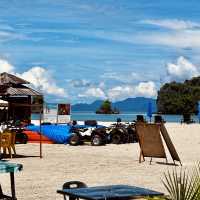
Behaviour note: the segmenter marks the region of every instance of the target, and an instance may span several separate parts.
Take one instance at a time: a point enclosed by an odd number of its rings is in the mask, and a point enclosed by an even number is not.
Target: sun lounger
[[[163,196],[164,194],[159,192],[144,188],[134,186],[124,185],[110,185],[106,186],[101,186],[82,188],[68,189],[58,190],[57,192],[60,194],[68,195],[69,197],[78,198],[89,200],[114,200],[119,199],[117,200],[124,199],[122,200],[129,199],[133,199],[141,197],[146,197]]]
[[[63,189],[68,189],[81,188],[85,188],[88,186],[84,183],[79,181],[72,181],[68,182],[65,182],[63,185]],[[74,200],[79,198],[70,197],[69,200]],[[64,200],[66,200],[66,196],[67,195],[63,194],[64,198]]]
[[[192,123],[196,123],[195,122],[192,118],[191,120],[191,114],[183,114],[183,118],[181,120],[181,124],[184,123],[188,124]]]

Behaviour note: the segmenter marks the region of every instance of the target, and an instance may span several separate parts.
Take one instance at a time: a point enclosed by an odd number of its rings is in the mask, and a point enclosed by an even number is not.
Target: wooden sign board
[[[144,158],[145,157],[151,157],[162,158],[166,158],[166,156],[163,144],[160,133],[160,129],[159,125],[155,124],[138,123],[137,125],[136,123],[136,131],[138,135],[139,139],[139,143],[141,148],[141,152]]]
[[[71,119],[70,115],[71,113],[71,105],[69,104],[58,104],[57,109],[57,123],[69,123]]]
[[[44,101],[43,96],[33,96],[31,100],[31,113],[34,114],[43,114],[43,103]]]
[[[160,127],[161,133],[164,139],[168,149],[170,153],[173,160],[178,161],[179,161],[182,166],[181,161],[177,152],[174,145],[173,144],[169,135],[165,126],[163,125],[165,124],[160,124]]]

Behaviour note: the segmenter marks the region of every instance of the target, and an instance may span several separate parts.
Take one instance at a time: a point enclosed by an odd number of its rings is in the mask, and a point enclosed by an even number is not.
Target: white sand
[[[161,182],[164,172],[168,170],[172,170],[174,166],[164,164],[165,160],[161,159],[154,159],[151,166],[148,161],[138,164],[139,148],[138,144],[109,145],[97,147],[88,146],[88,145],[75,147],[66,145],[43,145],[43,152],[44,158],[30,157],[39,155],[39,144],[28,144],[24,145],[16,145],[17,153],[28,157],[25,158],[15,158],[10,161],[23,164],[24,168],[22,172],[15,174],[16,180],[16,192],[19,200],[34,200],[38,199],[59,200],[63,199],[62,195],[56,193],[56,189],[61,189],[62,185],[65,181],[78,180],[85,182],[90,186],[113,184],[127,184],[145,187],[160,191],[166,192]],[[193,166],[196,161],[200,160],[200,124],[183,125],[172,123],[166,125],[173,142],[174,143],[182,161],[184,166],[189,167]],[[5,192],[9,192],[10,190],[9,174],[0,174],[0,182]],[[163,164],[159,164],[155,161],[161,161]],[[172,161],[168,155],[170,163]]]

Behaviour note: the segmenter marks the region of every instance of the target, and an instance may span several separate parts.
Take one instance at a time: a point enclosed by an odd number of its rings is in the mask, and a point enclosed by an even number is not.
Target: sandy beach
[[[161,182],[163,177],[163,173],[174,168],[174,165],[166,165],[164,159],[153,159],[152,165],[150,165],[147,158],[146,162],[139,164],[138,160],[139,154],[139,145],[136,143],[130,144],[117,145],[109,144],[105,146],[94,147],[87,145],[79,146],[73,147],[75,146],[52,144],[43,144],[43,159],[38,158],[39,152],[39,144],[21,144],[16,146],[17,154],[25,156],[20,158],[9,159],[11,162],[23,164],[23,171],[15,174],[16,180],[16,188],[17,198],[20,200],[34,200],[38,199],[59,200],[63,199],[63,196],[56,193],[56,189],[61,189],[63,183],[67,181],[78,180],[85,182],[88,186],[92,186],[114,184],[126,184],[145,187],[164,192],[166,192]],[[173,142],[182,161],[184,167],[192,167],[200,158],[200,124],[183,125],[175,123],[167,123],[166,126]],[[9,174],[0,174],[0,182],[4,192],[10,192]],[[169,164],[173,162],[168,153],[168,155]],[[180,165],[176,167],[180,170]]]

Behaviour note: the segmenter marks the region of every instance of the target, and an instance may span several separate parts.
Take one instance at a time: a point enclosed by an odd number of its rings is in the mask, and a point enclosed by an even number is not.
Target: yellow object
[[[13,149],[14,155],[16,155],[15,144],[15,139],[16,133],[13,133],[11,132],[6,131],[0,134],[0,152],[2,148],[3,149],[3,153],[6,154],[7,149],[8,150],[10,157],[11,158],[12,158],[12,154],[11,149]]]

